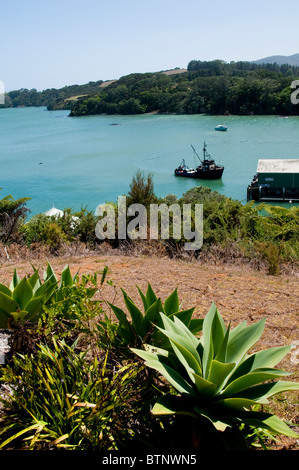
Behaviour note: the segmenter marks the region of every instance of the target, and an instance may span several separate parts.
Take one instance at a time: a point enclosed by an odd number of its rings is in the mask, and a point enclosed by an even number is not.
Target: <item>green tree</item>
[[[27,201],[31,199],[27,197],[20,198],[15,200],[11,195],[9,195],[0,200],[0,240],[5,244],[11,242],[20,240],[20,227],[23,223],[29,210],[26,206]]]
[[[155,203],[157,199],[154,192],[154,187],[153,174],[149,172],[146,176],[142,171],[138,169],[134,175],[132,181],[130,185],[130,191],[128,192],[127,201],[128,205],[135,204],[137,203],[142,204],[147,208],[149,208],[150,204]]]

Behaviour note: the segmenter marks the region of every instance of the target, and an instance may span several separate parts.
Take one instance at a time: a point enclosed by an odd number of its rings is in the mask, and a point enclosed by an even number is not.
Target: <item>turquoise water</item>
[[[68,111],[48,111],[44,108],[0,109],[0,153],[1,171],[0,176],[1,198],[10,193],[15,198],[27,196],[32,198],[28,205],[32,213],[44,212],[54,206],[60,209],[69,207],[78,211],[82,206],[94,211],[99,203],[117,201],[118,196],[127,193],[133,175],[137,169],[154,172],[155,193],[159,196],[164,196],[170,193],[179,197],[191,187],[203,184],[227,196],[246,202],[246,190],[255,172],[259,158],[299,158],[299,117],[251,116],[247,117],[231,116],[223,118],[215,116],[197,115],[186,116],[164,115],[68,117]],[[201,157],[204,140],[215,160],[226,167],[221,181],[202,181],[175,177],[172,172],[184,157],[189,166],[195,166],[191,143]],[[218,132],[213,129],[220,123],[228,125],[228,132]]]

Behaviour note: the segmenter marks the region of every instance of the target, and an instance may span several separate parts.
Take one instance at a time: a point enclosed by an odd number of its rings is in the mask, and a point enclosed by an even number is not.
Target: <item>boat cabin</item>
[[[260,159],[258,162],[256,174],[247,189],[247,201],[253,200],[258,201],[272,201],[299,202],[299,159]]]

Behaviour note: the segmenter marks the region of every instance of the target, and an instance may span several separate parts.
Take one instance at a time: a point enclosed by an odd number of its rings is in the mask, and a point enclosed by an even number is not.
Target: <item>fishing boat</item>
[[[216,126],[215,129],[215,130],[220,131],[227,131],[227,126],[220,124]]]
[[[174,171],[175,176],[196,178],[199,179],[220,179],[222,176],[224,170],[224,166],[216,164],[214,159],[213,161],[210,154],[206,150],[207,145],[204,142],[203,153],[203,160],[201,160],[196,151],[194,147],[191,145],[194,153],[197,157],[200,163],[196,168],[189,168],[186,164],[183,158],[181,165],[177,168]]]

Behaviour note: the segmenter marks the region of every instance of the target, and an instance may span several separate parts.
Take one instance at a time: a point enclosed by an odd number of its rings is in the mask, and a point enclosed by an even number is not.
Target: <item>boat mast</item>
[[[204,141],[203,153],[204,155],[204,160],[206,160],[206,154],[207,152],[208,156],[210,156],[206,150],[207,145],[206,144]]]
[[[206,149],[207,145],[204,141],[203,153],[204,155],[204,160],[213,161],[210,154],[208,153]],[[207,158],[206,156],[207,154]]]
[[[191,145],[191,146],[194,152],[201,163],[203,163],[196,151],[192,144]]]

